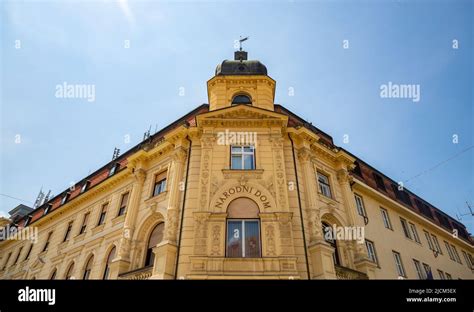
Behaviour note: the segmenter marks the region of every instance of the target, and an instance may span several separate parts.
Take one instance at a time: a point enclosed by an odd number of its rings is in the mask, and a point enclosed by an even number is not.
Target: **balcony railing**
[[[368,279],[368,276],[364,273],[345,267],[341,266],[335,265],[336,277],[341,280],[363,280]]]
[[[150,278],[152,274],[153,268],[153,266],[146,266],[148,267],[141,268],[127,272],[123,273],[119,275],[119,279],[134,280],[145,280]]]

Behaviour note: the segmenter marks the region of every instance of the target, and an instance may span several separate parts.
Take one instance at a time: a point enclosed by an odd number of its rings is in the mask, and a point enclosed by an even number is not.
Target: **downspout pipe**
[[[179,232],[177,248],[177,253],[175,269],[174,278],[176,281],[177,277],[180,254],[180,250],[182,235],[184,219],[185,206],[186,202],[186,198],[188,183],[188,178],[189,172],[190,162],[192,147],[192,142],[189,138],[189,136],[186,136],[186,139],[189,143],[187,162],[186,168],[185,185],[183,197],[183,202],[181,212],[180,228]]]
[[[310,272],[309,261],[307,249],[307,246],[305,230],[303,215],[303,211],[302,209],[300,193],[299,180],[298,176],[296,160],[294,147],[294,143],[289,133],[288,135],[290,142],[291,140],[292,152],[293,160],[297,190],[297,196],[300,214],[300,218],[302,230],[303,241],[304,247],[304,251],[306,263],[307,277],[309,281],[311,279]]]

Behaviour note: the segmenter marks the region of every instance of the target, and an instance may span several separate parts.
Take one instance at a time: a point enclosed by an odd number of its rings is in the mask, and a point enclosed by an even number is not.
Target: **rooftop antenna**
[[[40,206],[41,205],[45,194],[42,191],[42,186],[37,197],[34,204],[34,208],[36,208]]]
[[[41,203],[43,204],[47,203],[49,200],[51,195],[51,191],[50,189],[44,198],[43,202]]]
[[[474,213],[471,206],[467,200],[466,203],[466,204],[469,210],[469,213],[460,213],[459,216],[456,212],[456,216],[459,221],[461,221],[463,216],[474,216]]]
[[[151,124],[148,130],[149,131],[144,132],[143,141],[147,140],[150,136],[151,126]]]
[[[240,36],[239,43],[239,50],[242,51],[242,43],[247,40],[250,38],[248,36],[243,38],[241,37],[243,36]]]
[[[114,152],[113,155],[112,160],[114,160],[119,157],[120,153],[120,149],[116,148],[114,148]]]

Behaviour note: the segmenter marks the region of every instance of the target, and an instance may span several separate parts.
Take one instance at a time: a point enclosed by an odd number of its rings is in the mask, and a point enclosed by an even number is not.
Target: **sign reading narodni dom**
[[[215,206],[217,208],[223,208],[223,204],[227,201],[228,198],[236,194],[243,195],[247,194],[261,202],[263,208],[271,208],[271,204],[268,200],[267,196],[262,193],[262,191],[250,186],[236,186],[230,188],[222,193],[216,201]]]

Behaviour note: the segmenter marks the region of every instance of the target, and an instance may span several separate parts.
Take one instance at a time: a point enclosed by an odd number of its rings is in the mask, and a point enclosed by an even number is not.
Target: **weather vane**
[[[242,43],[250,38],[248,37],[242,38],[242,36],[240,36],[239,43],[240,51],[242,51]]]

